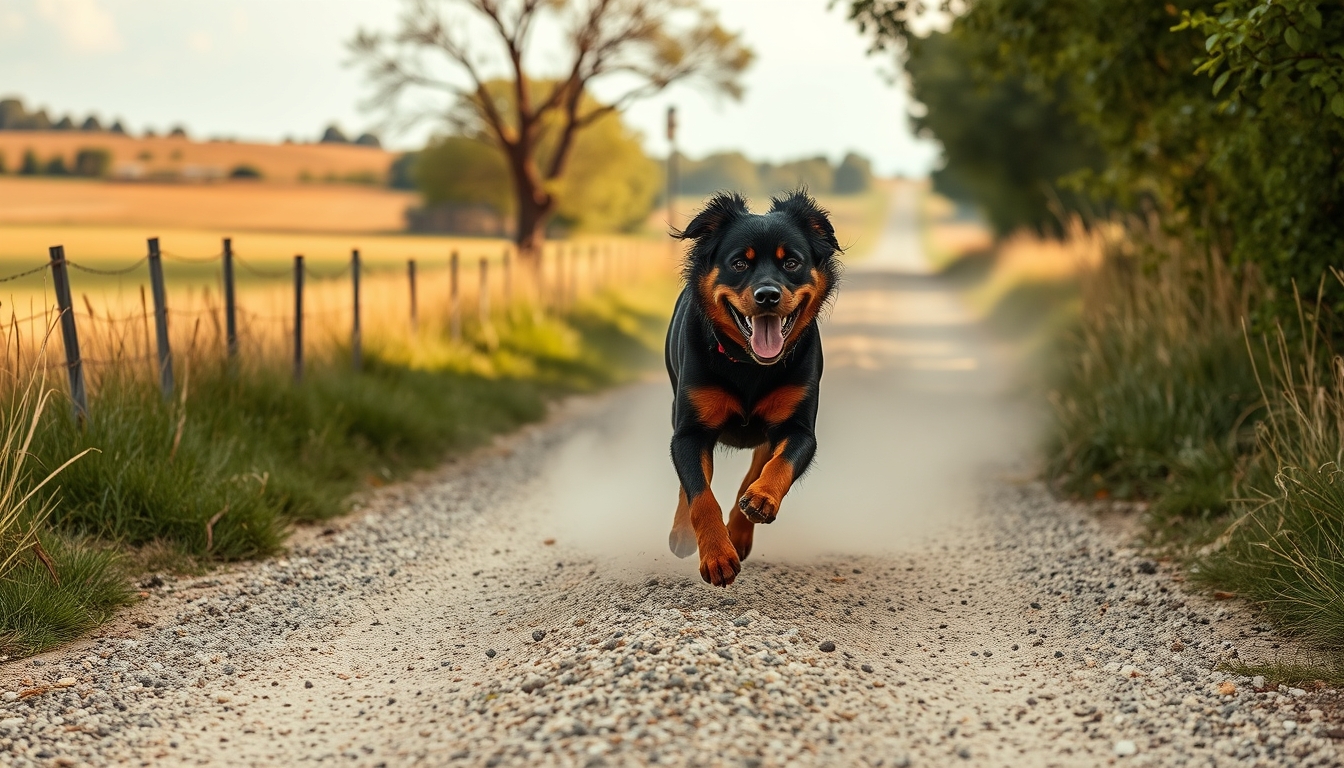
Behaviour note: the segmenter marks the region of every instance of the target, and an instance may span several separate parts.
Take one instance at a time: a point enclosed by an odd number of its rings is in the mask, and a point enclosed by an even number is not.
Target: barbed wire
[[[161,250],[160,255],[170,260],[187,263],[207,263],[222,260],[223,252],[204,257],[194,257],[184,256],[176,253]]]
[[[308,276],[319,280],[340,278],[351,272],[352,267],[348,262],[346,266],[334,272],[328,273],[323,273],[312,270],[305,262],[304,271]]]
[[[127,274],[137,269],[148,260],[148,255],[138,260],[132,264],[124,268],[116,269],[102,269],[85,266],[73,261],[66,259],[64,263],[78,270],[88,273],[106,276],[118,276]]]
[[[43,271],[48,268],[49,265],[45,264],[40,266],[18,273],[6,277],[0,278],[0,283],[16,280]]]
[[[264,270],[252,266],[236,254],[234,254],[234,261],[247,272],[255,276],[276,279],[286,277],[292,274],[292,269],[284,269],[277,271]]]

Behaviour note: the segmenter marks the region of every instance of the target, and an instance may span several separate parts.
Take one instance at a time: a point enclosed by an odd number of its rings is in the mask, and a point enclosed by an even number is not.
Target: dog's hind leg
[[[755,525],[735,504],[730,511],[727,529],[731,540],[741,560],[745,560],[752,549]],[[741,484],[736,498],[742,497],[751,485],[758,480],[763,469],[770,456],[769,445],[763,444],[755,448],[752,458],[751,464]]]
[[[684,558],[696,553],[697,549],[696,535],[691,521],[690,508],[684,489],[679,489],[678,502],[673,524],[669,537],[669,546],[672,552],[679,558]]]

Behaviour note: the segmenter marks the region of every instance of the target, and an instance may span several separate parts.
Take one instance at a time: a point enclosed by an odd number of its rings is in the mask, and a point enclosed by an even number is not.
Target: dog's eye
[[[742,259],[734,259],[729,266],[736,272],[741,272],[746,270],[748,266],[747,262]]]
[[[784,261],[783,266],[784,269],[791,272],[796,271],[802,266],[800,261],[794,258],[790,258]]]

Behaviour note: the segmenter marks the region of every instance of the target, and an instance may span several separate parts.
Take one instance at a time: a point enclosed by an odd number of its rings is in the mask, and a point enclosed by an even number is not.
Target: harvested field
[[[178,137],[139,138],[103,132],[63,131],[0,131],[0,151],[11,171],[17,168],[25,152],[32,149],[42,163],[61,155],[69,166],[80,149],[106,149],[111,153],[113,175],[131,178],[166,176],[205,179],[226,176],[239,165],[249,165],[260,171],[265,179],[278,182],[297,182],[307,178],[315,180],[334,180],[362,178],[372,181],[383,181],[395,154],[378,148],[347,144],[268,144],[226,141],[197,142]]]
[[[0,229],[16,225],[54,225],[67,232],[71,226],[170,226],[188,228],[306,232],[395,232],[405,228],[404,211],[418,200],[414,193],[353,184],[275,184],[252,181],[226,181],[204,184],[170,183],[131,183],[59,178],[0,177]],[[0,249],[8,253],[13,249],[6,231]]]

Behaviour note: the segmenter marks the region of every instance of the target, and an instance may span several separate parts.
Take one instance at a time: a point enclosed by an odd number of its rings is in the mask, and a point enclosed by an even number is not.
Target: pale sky
[[[53,115],[97,113],[105,123],[118,116],[133,132],[183,123],[195,137],[225,136],[274,142],[285,136],[311,140],[333,120],[352,135],[377,123],[377,116],[360,110],[360,101],[370,93],[358,68],[349,66],[345,43],[359,27],[392,30],[401,3],[396,0],[0,0],[0,96],[20,95],[31,108],[43,106]],[[742,102],[732,102],[679,87],[630,109],[626,119],[645,134],[649,152],[665,155],[664,114],[670,102],[678,108],[680,150],[696,157],[718,150],[741,150],[754,159],[775,161],[822,154],[836,159],[850,149],[871,157],[880,173],[924,174],[937,162],[937,145],[912,137],[905,114],[907,98],[902,85],[890,85],[891,58],[865,56],[865,45],[838,7],[828,11],[828,0],[706,0],[728,29],[741,32],[758,57],[745,78],[746,94]],[[392,147],[413,147],[422,142],[431,125],[384,139]]]

